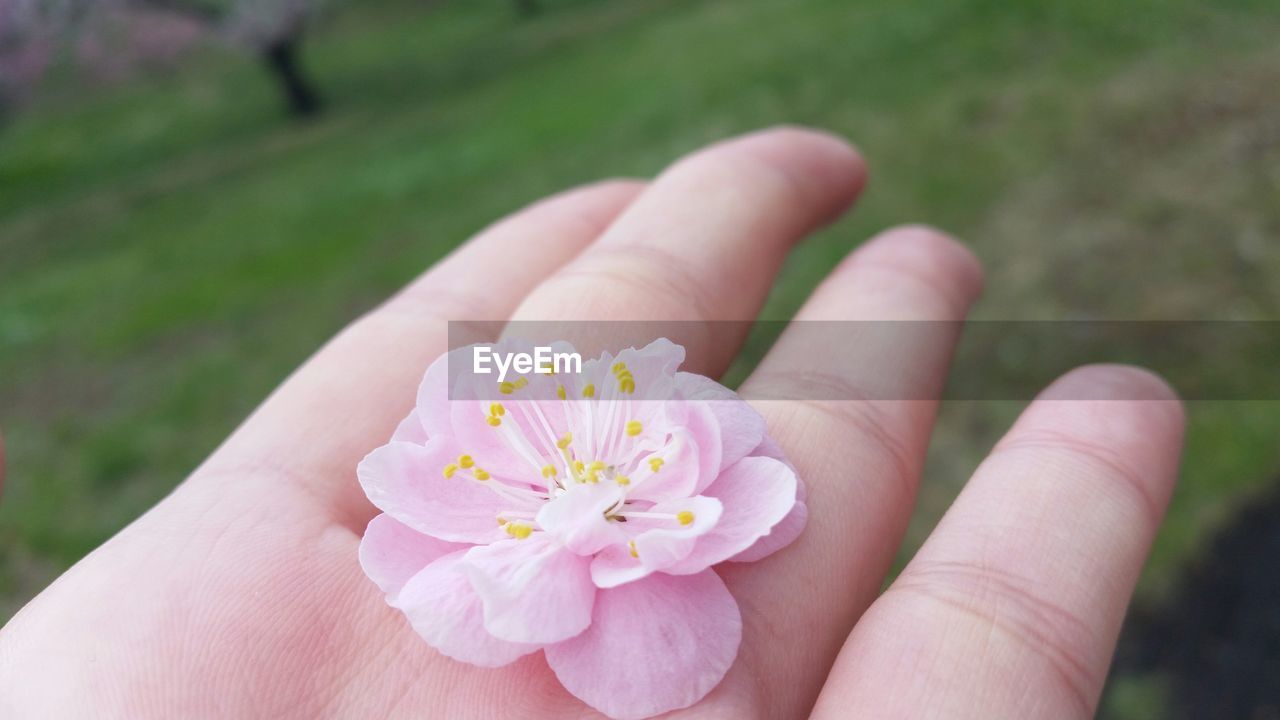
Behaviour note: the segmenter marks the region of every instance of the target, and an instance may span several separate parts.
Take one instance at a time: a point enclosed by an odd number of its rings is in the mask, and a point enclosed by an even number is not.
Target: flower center
[[[669,436],[647,427],[632,399],[637,387],[634,375],[624,362],[617,362],[610,368],[613,379],[600,390],[592,382],[581,386],[581,399],[569,400],[570,390],[563,384],[556,384],[556,401],[517,397],[531,383],[523,376],[500,385],[500,393],[514,397],[509,401],[491,403],[484,410],[484,421],[528,469],[505,475],[491,473],[478,465],[476,459],[466,453],[443,468],[443,476],[481,483],[513,504],[498,515],[497,522],[511,538],[527,539],[536,531],[547,531],[538,518],[555,517],[556,535],[562,527],[613,525],[641,519],[675,527],[691,525],[695,519],[693,511],[652,512],[653,502],[631,497],[660,474],[677,448]],[[546,517],[539,511],[552,502],[564,509]],[[568,427],[555,427],[550,417],[561,418]],[[544,403],[553,403],[555,412],[544,408]],[[629,543],[631,554],[636,555],[635,543]]]

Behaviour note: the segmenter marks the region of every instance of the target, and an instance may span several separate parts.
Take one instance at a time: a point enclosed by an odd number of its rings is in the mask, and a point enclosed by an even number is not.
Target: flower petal
[[[464,363],[470,348],[461,348],[441,355],[429,366],[417,391],[415,413],[418,417],[418,421],[427,437],[445,434],[450,434],[449,404],[450,368],[451,363]]]
[[[537,524],[573,552],[582,555],[592,555],[610,544],[626,543],[627,537],[620,523],[606,518],[605,513],[622,501],[622,488],[613,482],[606,480],[602,482],[581,484],[571,483],[567,491],[554,498],[540,509],[536,517]]]
[[[796,539],[804,528],[808,520],[806,484],[797,476],[796,485],[796,504],[784,519],[775,525],[769,533],[755,542],[752,546],[728,559],[737,562],[751,562],[759,560],[788,545]],[[774,458],[784,463],[794,472],[795,468],[785,457],[782,450],[773,439],[766,436],[761,443],[750,455]]]
[[[752,562],[762,559],[787,546],[796,540],[807,524],[808,516],[807,505],[798,499],[790,512],[766,535],[757,540],[745,550],[727,559],[736,562]]]
[[[717,473],[716,468],[705,466],[705,458],[715,452],[705,453],[690,429],[677,428],[671,432],[670,437],[655,450],[640,455],[630,475],[629,497],[657,501],[673,498],[686,498],[697,494],[698,485],[710,485],[710,480],[703,481],[707,474],[713,479]],[[662,463],[655,471],[650,463],[653,459],[661,459]]]
[[[522,656],[540,649],[540,645],[515,643],[496,638],[485,630],[481,600],[458,566],[467,551],[459,551],[436,560],[410,579],[401,590],[393,605],[404,612],[416,632],[432,647],[451,658],[483,667],[499,667],[510,663]]]
[[[706,495],[717,498],[723,503],[724,511],[715,527],[698,539],[694,547],[683,559],[666,568],[665,572],[676,574],[695,573],[715,564],[728,559],[752,546],[758,539],[766,535],[788,515],[796,504],[797,480],[794,472],[783,462],[767,457],[746,457],[726,470],[706,491]]]
[[[579,636],[546,648],[546,659],[565,689],[597,710],[617,720],[645,718],[693,705],[711,691],[723,678],[736,657],[741,638],[741,620],[737,604],[719,577],[709,570],[698,574],[680,577],[659,574],[614,589],[599,591],[592,625]]]
[[[722,451],[720,469],[724,469],[746,456],[766,437],[766,425],[763,416],[753,407],[731,390],[709,378],[691,373],[681,372],[676,374],[676,387],[683,398],[694,403],[709,408],[718,422]]]
[[[373,518],[367,527],[359,547],[359,562],[366,575],[376,583],[388,597],[388,602],[394,605],[394,599],[406,582],[429,564],[442,556],[468,548],[464,545],[443,541],[416,531],[384,513]]]
[[[377,507],[411,528],[442,540],[466,543],[485,543],[502,537],[495,520],[500,511],[512,509],[513,503],[482,483],[459,476],[446,479],[442,473],[443,467],[456,461],[460,453],[449,437],[436,436],[423,445],[400,442],[391,442],[367,455],[357,468],[358,478],[370,501]]]
[[[633,537],[628,546],[615,545],[597,555],[591,565],[592,580],[597,587],[608,588],[630,582],[678,564],[693,551],[702,536],[714,530],[722,514],[722,503],[714,497],[696,496],[691,498],[675,499],[656,504],[645,512],[675,515],[686,511],[692,513],[691,521],[687,525],[675,519],[657,519],[631,516],[626,524],[626,532]]]
[[[552,643],[567,639],[583,631],[590,623],[596,588],[590,581],[589,559],[570,552],[545,533],[539,532],[524,540],[513,539],[473,548],[466,553],[463,568],[484,605],[484,628],[496,637],[515,642],[536,643]]]
[[[393,433],[391,440],[423,445],[428,441],[428,435],[421,421],[415,408],[401,421]]]

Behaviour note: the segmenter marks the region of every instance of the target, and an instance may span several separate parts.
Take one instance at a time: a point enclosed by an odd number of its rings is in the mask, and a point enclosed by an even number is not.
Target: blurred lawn
[[[770,318],[788,316],[835,260],[872,232],[901,221],[930,221],[970,241],[988,268],[989,289],[976,314],[983,318],[1247,319],[1280,317],[1280,49],[1280,5],[1274,2],[1104,1],[1045,4],[966,0],[931,5],[873,0],[647,2],[548,0],[542,16],[522,21],[505,0],[464,3],[351,2],[315,33],[307,59],[329,102],[328,115],[302,127],[282,120],[268,79],[247,59],[209,48],[180,71],[105,90],[56,89],[0,134],[0,420],[9,449],[10,477],[0,509],[0,623],[62,570],[169,491],[288,372],[325,338],[489,221],[548,192],[609,175],[650,175],[680,153],[729,134],[778,122],[807,123],[841,132],[863,147],[873,182],[854,216],[798,250],[768,308]],[[1140,592],[1145,600],[1160,596],[1205,535],[1280,469],[1280,413],[1264,403],[1194,403],[1183,484]],[[910,545],[917,543],[1019,407],[1011,403],[958,403],[945,408]],[[1156,718],[1159,693],[1148,679],[1120,685],[1110,702],[1121,716]]]

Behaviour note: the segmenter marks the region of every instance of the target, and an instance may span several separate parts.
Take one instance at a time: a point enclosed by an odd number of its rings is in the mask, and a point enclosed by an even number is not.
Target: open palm
[[[386,439],[411,406],[424,368],[447,348],[447,320],[744,320],[756,315],[790,246],[851,206],[864,181],[862,161],[845,142],[816,132],[780,128],[721,143],[682,160],[652,182],[614,181],[575,190],[538,203],[481,233],[381,307],[350,326],[307,362],[171,495],[61,577],[0,631],[0,713],[1,717],[528,718],[593,717],[592,711],[562,689],[539,652],[495,671],[456,663],[428,647],[363,575],[357,561],[358,539],[375,511],[354,479],[357,462]],[[1094,710],[1128,598],[1173,486],[1182,434],[1182,410],[1162,382],[1142,371],[1119,367],[1088,367],[1069,373],[1034,401],[983,464],[921,551],[885,593],[880,588],[910,515],[936,407],[934,401],[766,401],[757,405],[808,487],[809,526],[794,545],[759,562],[716,568],[739,602],[744,622],[742,650],[723,683],[683,715],[699,717],[1085,717]],[[886,231],[854,252],[816,289],[798,316],[802,320],[961,320],[980,291],[981,269],[967,249],[931,229],[907,227]],[[955,338],[934,337],[886,355],[868,347],[866,358],[813,356],[784,336],[742,390],[762,397],[783,381],[796,398],[809,382],[843,397],[857,396],[860,375],[937,388],[945,375]],[[701,337],[687,338],[688,369],[715,376],[725,369],[743,340],[735,325],[710,325]]]

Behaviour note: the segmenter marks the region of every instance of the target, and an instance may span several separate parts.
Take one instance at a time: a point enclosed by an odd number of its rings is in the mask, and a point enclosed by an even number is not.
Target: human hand
[[[406,415],[425,366],[447,349],[447,320],[743,320],[756,315],[790,246],[849,207],[863,184],[862,160],[842,141],[806,130],[773,130],[722,143],[680,161],[651,183],[609,182],[555,196],[490,227],[378,309],[348,327],[287,380],[222,446],[166,499],[64,574],[0,631],[0,717],[591,717],[595,714],[563,690],[538,653],[495,671],[457,663],[428,648],[360,571],[355,548],[374,510],[355,481],[355,466]],[[727,677],[686,717],[1084,717],[1095,708],[1126,604],[1174,483],[1183,423],[1180,407],[1163,383],[1140,370],[1091,366],[1067,374],[1030,406],[981,467],[915,559],[882,595],[881,585],[907,525],[936,408],[936,401],[772,401],[757,406],[808,486],[809,526],[793,545],[760,562],[717,566],[743,614],[743,646]],[[855,251],[816,288],[798,320],[961,320],[981,288],[979,264],[964,247],[931,229],[908,227],[887,231]],[[785,334],[742,390],[846,377],[858,358],[797,357]],[[868,364],[877,374],[910,373],[911,382],[941,384],[955,339],[942,338],[898,353],[915,359],[910,367]],[[727,368],[743,337],[726,330],[686,339],[689,369],[714,376]]]

